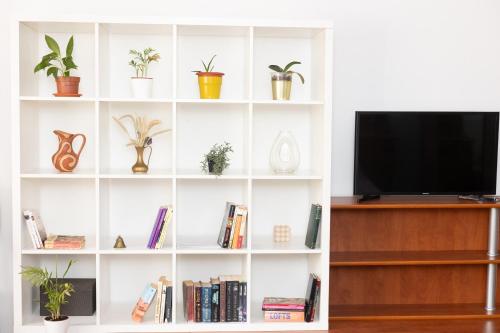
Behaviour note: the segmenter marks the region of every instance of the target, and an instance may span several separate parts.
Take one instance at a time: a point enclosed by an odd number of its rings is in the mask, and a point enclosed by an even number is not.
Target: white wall
[[[10,138],[8,57],[9,17],[12,13],[67,15],[128,15],[192,17],[312,19],[326,19],[334,21],[334,84],[333,195],[352,194],[352,178],[354,123],[354,110],[500,110],[500,1],[494,0],[278,0],[271,1],[261,0],[244,1],[224,0],[186,0],[178,1],[150,0],[146,2],[127,0],[114,1],[88,0],[81,2],[54,0],[47,2],[36,0],[12,0],[10,9],[3,6],[0,15],[0,61],[4,70],[0,78],[0,265],[0,333],[11,333],[11,278],[10,263],[11,243],[9,177],[10,157]]]

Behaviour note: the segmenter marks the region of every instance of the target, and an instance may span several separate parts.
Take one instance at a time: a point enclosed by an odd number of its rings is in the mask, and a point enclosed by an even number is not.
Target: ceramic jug
[[[73,134],[69,133],[59,130],[54,130],[53,133],[57,135],[59,140],[59,146],[57,152],[52,156],[52,160],[54,167],[58,170],[62,172],[72,172],[77,165],[79,160],[80,155],[85,145],[86,141],[85,135],[81,134]],[[77,153],[73,148],[73,143],[74,139],[79,136],[83,137],[82,138],[82,143]]]

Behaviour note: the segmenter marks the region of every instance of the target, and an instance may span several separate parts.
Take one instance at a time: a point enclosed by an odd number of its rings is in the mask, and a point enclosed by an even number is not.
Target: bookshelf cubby
[[[332,91],[332,25],[328,22],[287,22],[149,19],[70,19],[60,20],[30,18],[16,20],[13,29],[13,58],[16,65],[12,78],[13,101],[12,105],[13,167],[14,324],[16,333],[38,332],[43,324],[34,301],[37,292],[18,275],[21,265],[62,266],[71,258],[77,261],[68,276],[97,278],[97,311],[92,317],[71,317],[71,332],[265,331],[324,330],[328,328],[328,306]],[[186,323],[182,312],[182,280],[207,280],[212,276],[241,274],[248,284],[248,321],[243,323]],[[74,57],[79,69],[75,74],[81,77],[81,98],[54,98],[55,83],[43,73],[33,74],[33,67],[47,51],[44,40],[45,33],[53,36],[64,45],[71,34],[75,39]],[[265,323],[259,307],[264,296],[304,297],[309,273],[317,273],[322,279],[321,300],[317,318],[311,323]],[[135,153],[112,118],[130,113],[162,120],[162,127],[173,130],[154,139],[149,174],[133,174],[130,169],[135,160]],[[162,274],[173,281],[173,323],[154,324],[154,309],[150,309],[143,323],[134,323],[129,315],[145,284],[157,281]],[[87,246],[81,250],[33,250],[21,213],[22,209],[33,209],[39,212],[49,233],[86,235]],[[150,66],[150,76],[155,77],[152,99],[133,99],[128,80],[134,73],[128,65],[128,49],[142,49],[150,46],[160,51],[161,61]],[[216,243],[226,201],[248,205],[247,239],[245,248],[234,250],[222,249]],[[76,170],[68,175],[55,172],[50,159],[57,148],[57,137],[51,132],[56,129],[85,134],[88,139]],[[269,167],[269,152],[280,130],[291,130],[298,144],[302,159],[295,174],[274,174]],[[306,84],[294,79],[291,101],[272,101],[269,64],[283,65],[292,60],[303,61],[296,69],[304,75]],[[191,70],[201,69],[201,59],[207,60],[216,53],[215,70],[224,72],[221,100],[199,100],[196,76]],[[229,168],[220,176],[203,174],[199,162],[212,145],[229,141],[234,149]],[[174,213],[164,249],[148,250],[146,245],[159,205],[173,205]],[[304,244],[311,203],[323,204],[323,214],[318,248],[309,250]],[[287,244],[273,244],[272,230],[274,224],[290,224],[293,239]],[[124,238],[127,249],[113,249],[114,241],[119,234]]]

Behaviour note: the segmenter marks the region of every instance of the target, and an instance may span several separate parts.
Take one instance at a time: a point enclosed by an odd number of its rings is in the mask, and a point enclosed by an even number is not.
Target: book
[[[156,229],[158,228],[158,224],[160,223],[161,216],[163,212],[163,210],[161,206],[158,210],[157,216],[151,232],[149,240],[147,246],[147,248],[152,248],[153,244],[153,241]]]
[[[242,282],[243,288],[243,301],[242,318],[241,322],[246,322],[247,320],[247,284],[244,280],[244,282]]]
[[[42,248],[36,235],[34,228],[34,224],[32,220],[32,217],[31,212],[27,213],[25,211],[24,216],[26,225],[28,233],[32,242],[34,249],[38,249]]]
[[[234,203],[228,202],[226,202],[226,206],[219,234],[217,243],[222,247],[223,247],[223,245],[226,229],[227,224],[230,210],[231,209],[231,205],[234,205]]]
[[[226,276],[221,276],[219,277],[220,287],[220,293],[219,310],[220,322],[226,322],[226,313],[227,305],[226,298],[227,294],[226,281]]]
[[[173,208],[170,206],[168,206],[166,213],[164,217],[163,222],[161,229],[159,238],[157,242],[155,244],[155,249],[159,249],[163,248],[165,242],[168,229],[168,227],[173,216]]]
[[[305,241],[305,245],[309,248],[314,249],[316,246],[317,239],[321,220],[322,212],[322,206],[318,204],[312,204],[311,207],[309,219]]]
[[[264,311],[264,321],[267,322],[303,322],[304,320],[304,312],[296,311]]]
[[[163,316],[163,314],[162,310],[164,311],[164,302],[166,294],[166,285],[165,283],[165,288],[163,288],[164,284],[165,276],[161,276],[158,281],[157,283],[157,287],[155,313],[155,323],[158,324],[162,322],[161,320]],[[162,305],[163,305],[163,309],[162,309]]]
[[[314,300],[312,308],[311,316],[310,317],[310,321],[314,321],[315,317],[315,314],[318,308],[320,303],[319,300],[320,299],[321,281],[319,277],[317,277],[316,282],[316,291]]]
[[[238,322],[245,322],[246,320],[246,309],[245,305],[246,299],[246,289],[247,285],[246,281],[240,281],[239,285],[238,296],[239,294],[238,301]]]
[[[166,281],[166,287],[165,310],[164,315],[163,322],[167,322],[171,323],[172,321],[172,307],[173,297],[172,282],[170,281]]]
[[[227,220],[225,233],[224,235],[222,248],[228,248],[229,243],[230,241],[230,237],[233,223],[233,219],[236,207],[234,204],[231,204]]]
[[[243,212],[241,221],[241,225],[238,238],[237,244],[236,248],[240,249],[244,247],[245,245],[246,226],[247,220],[248,211],[246,207],[243,207]]]
[[[219,278],[211,278],[210,281],[212,290],[211,295],[211,321],[214,322],[219,322],[220,320],[220,311],[219,313],[220,305],[219,307],[220,299],[220,282]]]
[[[142,322],[145,314],[148,310],[156,294],[157,290],[155,284],[148,284],[143,291],[132,312],[132,320],[138,322]]]
[[[310,322],[313,309],[314,301],[316,293],[316,289],[317,285],[316,286],[317,275],[313,273],[309,274],[309,279],[306,292],[305,303],[305,320],[306,322]]]
[[[229,244],[229,248],[235,249],[237,246],[239,235],[241,224],[243,211],[241,206],[237,206],[234,216],[233,222],[233,226],[230,238]]]
[[[211,295],[212,287],[210,283],[206,282],[202,282],[201,285],[201,312],[202,322],[211,322],[211,310],[212,306]]]
[[[187,322],[191,322],[194,321],[194,284],[192,280],[185,280],[187,281],[183,281],[183,301],[184,317]]]
[[[201,322],[202,320],[202,305],[201,301],[202,295],[202,289],[201,282],[195,282],[194,285],[194,321],[197,322]]]
[[[263,301],[262,308],[263,311],[304,311],[305,307],[305,298],[291,298],[269,297],[265,297]]]
[[[160,233],[162,227],[164,222],[164,218],[168,209],[168,208],[165,207],[163,206],[159,209],[161,210],[160,215],[159,221],[155,228],[153,236],[151,246],[148,248],[154,249],[158,240]]]
[[[44,247],[48,249],[81,249],[85,247],[85,236],[81,236],[59,235],[49,235],[44,243]]]
[[[31,210],[24,210],[23,213],[24,218],[27,225],[29,234],[33,244],[35,248],[40,249],[44,247],[44,243],[47,238],[46,228],[41,220],[40,216]]]
[[[227,281],[227,288],[226,303],[227,301],[226,310],[226,321],[231,322],[238,322],[238,316],[239,294],[239,282],[237,278],[233,278],[231,281]]]

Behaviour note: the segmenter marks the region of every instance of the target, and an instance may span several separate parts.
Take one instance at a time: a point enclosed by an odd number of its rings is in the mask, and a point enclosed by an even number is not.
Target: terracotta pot
[[[68,76],[57,76],[56,79],[57,91],[54,95],[58,97],[78,97],[82,95],[79,92],[79,87],[80,77]]]
[[[66,333],[68,329],[69,325],[69,317],[65,316],[61,316],[59,320],[54,321],[50,320],[50,317],[45,317],[44,320],[45,332],[48,333]]]
[[[81,134],[73,134],[58,130],[52,131],[58,136],[59,142],[59,146],[57,152],[52,156],[52,160],[54,167],[58,170],[62,172],[72,172],[77,165],[81,153],[85,145],[86,141],[85,135]],[[74,139],[78,136],[82,136],[82,143],[78,152],[76,153],[72,145]]]
[[[215,72],[197,72],[199,88],[200,96],[201,99],[219,99],[221,90],[222,81],[222,77],[225,73]]]

